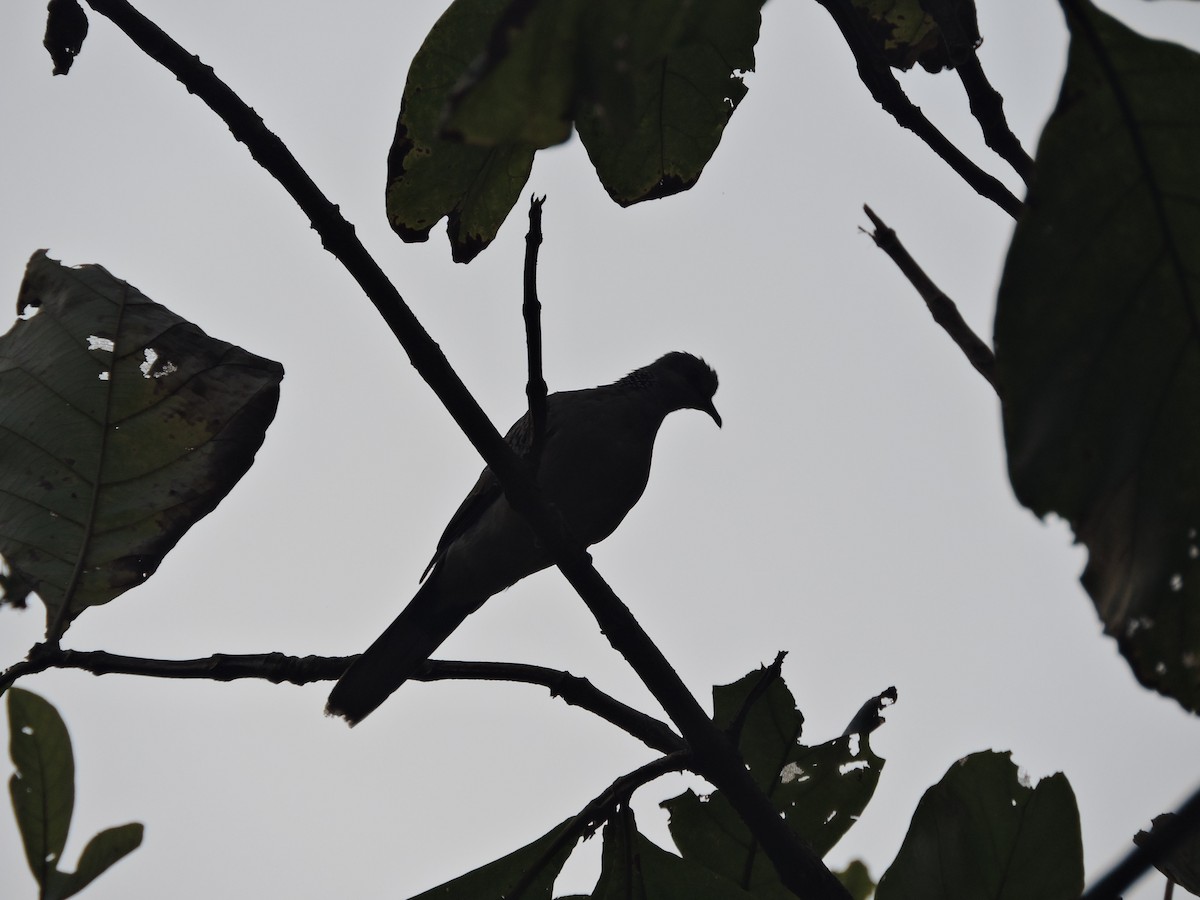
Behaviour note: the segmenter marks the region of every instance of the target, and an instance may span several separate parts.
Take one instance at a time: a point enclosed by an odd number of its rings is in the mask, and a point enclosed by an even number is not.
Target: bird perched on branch
[[[573,536],[586,547],[607,538],[639,500],[647,484],[655,438],[665,417],[676,410],[693,409],[708,413],[719,427],[722,421],[712,402],[718,385],[717,374],[702,360],[688,353],[673,352],[611,384],[589,389],[554,393],[546,398],[546,420],[535,477],[546,501],[555,507]],[[522,517],[509,505],[497,478],[486,468],[447,526],[417,594],[387,629],[346,671],[331,692],[326,710],[356,724],[381,704],[486,600],[523,578],[553,564]],[[508,432],[505,439],[518,455],[527,455],[532,436],[528,412]]]

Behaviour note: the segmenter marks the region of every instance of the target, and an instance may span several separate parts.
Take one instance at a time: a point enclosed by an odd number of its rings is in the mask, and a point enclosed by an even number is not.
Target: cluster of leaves
[[[1023,782],[1007,753],[983,752],[960,760],[921,800],[899,854],[875,887],[861,862],[839,874],[853,898],[866,898],[874,890],[878,900],[958,900],[963,897],[1019,897],[1023,900],[1075,900],[1083,888],[1081,827],[1074,796],[1063,774],[1045,778],[1034,788]],[[859,818],[875,790],[884,761],[871,751],[867,733],[851,733],[815,746],[799,743],[803,720],[786,685],[768,670],[751,673],[736,683],[714,689],[715,721],[736,736],[749,771],[794,832],[820,856],[824,856]],[[718,790],[703,797],[689,790],[661,804],[669,813],[669,831],[679,853],[664,850],[638,831],[633,812],[623,803],[608,812],[602,835],[601,873],[590,900],[637,896],[685,900],[783,900],[792,896],[750,833]],[[413,900],[502,900],[551,900],[554,881],[579,837],[575,822],[569,820],[513,853],[422,894]]]

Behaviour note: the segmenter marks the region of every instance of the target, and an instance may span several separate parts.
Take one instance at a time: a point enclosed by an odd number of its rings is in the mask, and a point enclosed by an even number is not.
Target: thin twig
[[[869,233],[876,245],[890,257],[922,297],[934,319],[956,343],[970,362],[999,395],[1000,391],[996,373],[995,354],[989,345],[976,335],[960,314],[955,303],[934,284],[901,244],[895,232],[884,223],[869,206],[864,205],[864,210],[876,229]]]
[[[871,43],[858,13],[848,0],[816,0],[830,13],[854,55],[860,78],[872,95],[901,126],[912,131],[920,138],[980,195],[994,202],[1015,219],[1020,215],[1022,204],[1000,181],[984,171],[964,154],[930,122],[904,92],[888,64],[871,49]]]
[[[224,681],[255,679],[298,685],[337,680],[356,657],[291,656],[277,652],[258,654],[214,654],[208,657],[182,660],[153,659],[114,654],[103,651],[83,651],[63,649],[52,644],[38,644],[26,659],[0,674],[0,694],[20,678],[52,669],[77,669],[96,675],[119,674],[161,678]],[[687,746],[668,725],[597,689],[589,680],[564,671],[527,664],[467,661],[428,660],[412,679],[427,682],[447,680],[506,681],[546,686],[552,696],[599,716],[655,750],[666,754],[679,752]]]
[[[526,389],[530,417],[531,435],[528,457],[532,470],[537,471],[545,438],[547,385],[544,379],[542,346],[541,307],[537,287],[537,268],[539,248],[542,242],[542,210],[546,197],[531,197],[529,214],[530,224],[526,239],[526,251],[524,267],[523,315],[526,333],[528,365],[528,377]]]
[[[1033,162],[1009,127],[1003,111],[1003,98],[989,83],[977,54],[981,41],[973,5],[951,0],[922,0],[921,9],[932,18],[940,34],[940,45],[947,53],[949,65],[956,71],[967,95],[971,112],[981,128],[985,143],[1011,166],[1028,186],[1033,172]]]
[[[568,845],[572,845],[582,838],[591,837],[599,827],[622,807],[627,805],[633,793],[639,788],[666,774],[686,770],[689,763],[687,752],[682,752],[665,756],[646,764],[614,781],[606,790],[591,801],[575,816],[541,856],[525,873],[509,895],[510,900],[517,900],[521,897],[544,866]]]
[[[1032,179],[1034,162],[1011,129],[1003,110],[1003,97],[988,81],[976,52],[972,53],[955,68],[968,98],[970,111],[979,124],[986,144],[1010,165],[1028,187]]]
[[[550,509],[527,470],[498,433],[441,352],[336,207],[322,193],[279,138],[267,129],[259,116],[207,67],[124,0],[88,0],[91,7],[114,22],[138,47],[159,62],[224,120],[237,140],[244,142],[254,158],[281,183],[309,218],[325,246],[355,278],[398,339],[409,358],[504,487],[506,499],[529,524],[547,552],[588,607],[611,644],[622,654],[678,727],[692,751],[698,773],[723,791],[775,866],[784,885],[807,900],[845,900],[849,893],[818,857],[795,836],[754,783],[737,752],[717,728],[640,624],[591,564],[591,558]]]
[[[1200,830],[1200,790],[1196,790],[1176,812],[1173,818],[1146,834],[1145,838],[1118,864],[1107,873],[1084,894],[1082,900],[1120,900],[1121,894],[1180,844]]]

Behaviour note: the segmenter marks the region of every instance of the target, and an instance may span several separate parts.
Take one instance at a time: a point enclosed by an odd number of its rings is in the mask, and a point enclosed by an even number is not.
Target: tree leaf
[[[924,793],[895,861],[880,879],[875,900],[1077,900],[1083,889],[1082,847],[1079,816],[1072,788],[1061,773],[1042,779],[1034,789],[1022,782],[1009,754],[988,751],[971,755],[955,763],[939,783]]]
[[[779,780],[780,774],[802,735],[804,718],[797,708],[794,697],[775,667],[763,668],[748,674],[732,684],[713,687],[714,724],[726,732],[737,725],[738,748],[752,776],[761,789],[768,792]]]
[[[876,889],[876,883],[872,880],[868,867],[859,859],[854,859],[848,863],[845,869],[834,873],[850,894],[853,900],[868,900]]]
[[[139,823],[129,823],[125,825],[105,829],[94,836],[85,847],[75,871],[65,876],[59,892],[55,896],[63,900],[79,892],[109,868],[141,845],[145,828]]]
[[[707,868],[665,851],[647,839],[637,830],[632,811],[626,807],[606,823],[603,833],[603,846],[600,877],[591,900],[624,900],[631,897],[653,898],[657,900],[755,900],[755,896]]]
[[[1036,176],[1006,260],[994,329],[1011,482],[1020,501],[1041,517],[1053,512],[1069,521],[1090,554],[1082,582],[1141,683],[1174,698],[1192,712],[1200,711],[1200,369],[1200,146],[1200,56],[1182,47],[1141,37],[1082,0],[1073,0],[1068,67],[1056,109],[1042,134],[1036,158]]]
[[[71,742],[65,724],[52,704],[36,694],[15,687],[8,690],[8,716],[10,735],[10,752],[16,771],[10,780],[10,793],[28,864],[40,887],[44,889],[51,883],[65,845],[73,812],[74,796],[74,766]]]
[[[871,751],[866,736],[846,735],[820,745],[806,746],[797,743],[803,720],[785,683],[770,669],[753,672],[733,684],[714,688],[714,721],[724,730],[741,721],[739,747],[752,776],[795,832],[820,857],[829,851],[858,818],[874,791],[884,762]],[[684,859],[707,868],[763,900],[792,898],[743,822],[719,790],[703,798],[689,790],[661,804],[670,813],[669,830]]]
[[[577,842],[561,840],[572,820],[568,819],[535,841],[497,860],[414,897],[410,900],[516,900],[512,893],[520,884],[526,884],[519,900],[550,900],[554,882]]]
[[[929,72],[935,73],[953,65],[980,42],[975,5],[973,0],[933,0],[850,0],[863,23],[868,40],[864,44],[892,67],[906,72],[918,63]],[[947,28],[941,28],[934,12],[947,17]]]
[[[576,0],[455,0],[434,26],[411,64],[388,166],[387,210],[392,227],[405,241],[424,241],[440,218],[447,217],[453,259],[467,263],[493,240],[528,179],[535,150],[567,140],[573,120],[607,191],[623,205],[682,191],[694,184],[719,143],[725,125],[747,90],[741,76],[753,68],[762,0],[703,0],[682,5],[675,0],[616,0],[598,5]]]
[[[1178,843],[1165,858],[1155,862],[1155,867],[1161,872],[1190,893],[1200,896],[1200,832],[1193,832]],[[1143,831],[1138,832],[1134,839],[1135,844],[1142,846],[1153,833],[1176,819],[1176,813],[1165,813],[1154,818],[1149,832]]]
[[[11,569],[31,584],[46,604],[52,640],[87,606],[105,603],[151,576],[169,550],[195,522],[212,510],[250,467],[276,409],[282,366],[213,338],[98,266],[64,267],[39,251],[31,259],[20,292],[18,314],[25,314],[0,341],[0,550]]]
[[[680,192],[693,186],[717,148],[726,125],[747,91],[742,75],[755,67],[754,48],[758,38],[763,0],[707,0],[686,5],[670,0],[620,0],[592,6],[584,20],[583,58],[586,69],[576,103],[577,129],[603,185],[613,199],[623,206]]]
[[[389,222],[404,241],[426,241],[431,229],[442,217],[449,217],[448,231],[454,261],[469,262],[493,240],[528,179],[536,147],[515,140],[491,146],[470,145],[443,137],[443,125],[455,87],[477,57],[482,55],[493,27],[505,5],[505,0],[455,0],[433,27],[412,61],[404,90],[397,130],[388,159],[386,205]]]
[[[483,57],[476,60],[463,80],[452,91],[445,132],[470,144],[490,147],[518,141],[539,149],[567,141],[571,132],[581,14],[586,6],[583,0],[555,0],[551,2],[524,1],[507,3],[492,28]]]

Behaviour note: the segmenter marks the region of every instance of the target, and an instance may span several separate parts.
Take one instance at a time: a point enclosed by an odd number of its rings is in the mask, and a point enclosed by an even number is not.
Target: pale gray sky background
[[[1076,580],[1085,558],[1062,523],[1041,523],[1015,503],[1006,479],[997,402],[884,255],[858,230],[868,201],[985,337],[1012,223],[871,101],[829,16],[815,3],[768,2],[750,91],[698,186],[685,195],[623,211],[606,199],[577,141],[539,155],[528,191],[548,194],[541,276],[548,377],[554,390],[602,384],[675,348],[703,354],[720,372],[721,432],[698,413],[672,416],[661,435],[649,492],[615,536],[594,551],[597,564],[700,697],[788,649],[785,671],[814,744],[837,734],[866,697],[895,684],[901,697],[872,744],[888,760],[875,801],[829,859],[865,858],[876,876],[892,861],[920,795],[961,755],[988,748],[1008,750],[1033,779],[1064,770],[1080,801],[1089,881],[1127,850],[1131,835],[1200,782],[1200,726],[1177,706],[1137,686]],[[53,79],[42,45],[44,2],[6,3],[0,35],[0,284],[13,304],[27,257],[40,246],[68,264],[98,262],[214,335],[286,365],[280,409],[255,466],[222,506],[190,532],[148,584],[78,619],[65,644],[151,657],[197,657],[220,651],[346,654],[362,650],[408,599],[445,523],[481,465],[349,278],[321,247],[296,208],[207,109],[99,16],[71,76]],[[185,682],[51,672],[21,683],[57,704],[74,736],[78,794],[68,864],[97,829],[133,820],[146,823],[145,845],[86,890],[90,898],[410,896],[536,838],[650,755],[639,743],[530,686],[411,683],[356,731],[321,716],[327,688]],[[159,1],[142,8],[251,102],[349,218],[502,431],[522,410],[525,354],[519,308],[525,203],[492,248],[468,268],[451,264],[441,227],[427,245],[402,246],[383,219],[384,166],[409,60],[440,11],[440,3]],[[532,661],[571,670],[623,699],[657,711],[555,571],[525,581],[475,615],[442,651],[449,657]],[[983,0],[981,59],[1030,151],[1056,97],[1067,45],[1061,14],[1052,0]],[[914,100],[974,158],[1018,190],[1018,181],[983,147],[954,75],[905,77]],[[1142,31],[1200,46],[1200,6],[1111,0],[1105,6]],[[0,897],[35,897],[11,816],[0,813]],[[0,616],[0,666],[19,660],[42,633],[41,610]],[[681,777],[643,789],[635,804],[642,827],[662,840],[665,820],[655,805],[692,782]],[[565,891],[590,888],[595,847],[559,883]],[[1130,896],[1161,897],[1160,880]]]

